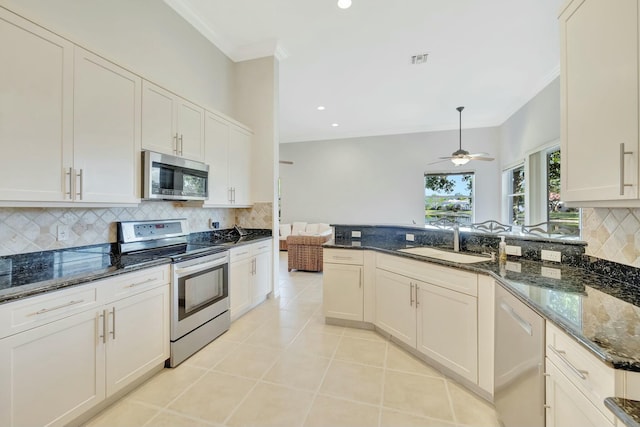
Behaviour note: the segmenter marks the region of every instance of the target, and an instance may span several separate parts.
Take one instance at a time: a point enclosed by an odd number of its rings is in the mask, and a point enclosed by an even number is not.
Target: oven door
[[[228,252],[217,253],[174,264],[173,269],[171,324],[171,341],[176,340],[228,310],[229,306],[228,289]]]

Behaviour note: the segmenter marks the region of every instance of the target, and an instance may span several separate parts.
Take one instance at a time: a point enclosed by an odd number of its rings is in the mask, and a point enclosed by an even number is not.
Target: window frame
[[[524,224],[529,225],[542,223],[550,221],[548,193],[549,185],[548,175],[549,171],[548,166],[548,156],[550,153],[560,149],[560,140],[554,140],[525,153],[524,158],[503,168],[503,201],[502,218],[504,223],[513,225],[510,219],[510,213],[509,192],[510,184],[508,172],[524,165],[525,181],[525,215]],[[579,217],[580,238],[582,235],[582,213],[580,210]]]

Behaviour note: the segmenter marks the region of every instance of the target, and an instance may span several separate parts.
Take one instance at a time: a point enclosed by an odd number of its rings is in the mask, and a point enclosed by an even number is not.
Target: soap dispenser
[[[498,253],[499,255],[499,262],[503,263],[506,262],[507,258],[506,247],[505,237],[504,236],[500,236],[501,241],[499,243]]]

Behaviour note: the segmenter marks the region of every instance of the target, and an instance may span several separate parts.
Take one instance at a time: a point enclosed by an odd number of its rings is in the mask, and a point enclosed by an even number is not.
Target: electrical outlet
[[[406,241],[413,241],[411,242],[415,241],[415,237],[414,234],[407,233],[406,236]]]
[[[544,260],[552,261],[557,262],[561,262],[561,252],[557,251],[543,250],[541,252],[541,259]]]
[[[561,279],[561,270],[556,268],[545,267],[541,267],[541,275],[545,277],[556,279]]]
[[[57,228],[57,240],[60,241],[64,241],[68,239],[69,237],[69,226],[67,225],[58,225]]]
[[[354,238],[360,238],[361,236],[361,231],[352,231],[351,233],[351,237]]]
[[[351,242],[352,246],[356,247],[360,247],[361,246],[361,242],[359,241],[353,241]]]
[[[506,254],[509,255],[521,256],[521,248],[520,246],[506,245]]]

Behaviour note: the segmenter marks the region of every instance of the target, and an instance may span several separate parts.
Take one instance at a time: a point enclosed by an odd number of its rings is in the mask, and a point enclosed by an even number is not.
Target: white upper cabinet
[[[585,206],[597,206],[586,202],[604,202],[608,206],[638,206],[638,127],[639,123],[638,90],[638,0],[618,0],[611,2],[592,0],[575,0],[567,5],[560,15],[561,43],[561,114],[562,186],[563,200]]]
[[[143,83],[142,120],[142,148],[157,152],[179,156],[192,160],[202,161],[204,157],[204,109],[146,80]]]
[[[74,200],[89,202],[139,203],[140,199],[140,138],[141,78],[110,62],[80,48],[76,48],[75,57],[74,92],[74,161],[73,165],[75,182]]]
[[[207,111],[205,119],[205,162],[210,166],[209,179],[209,197],[204,206],[231,206],[236,207],[252,205],[250,190],[251,176],[251,132],[220,116]]]
[[[66,199],[65,193],[70,192],[69,183],[65,168],[72,160],[73,92],[73,44],[5,10],[0,7],[0,51],[2,55],[2,65],[0,69],[0,141],[4,153],[0,158],[0,199],[18,201],[62,201]]]

